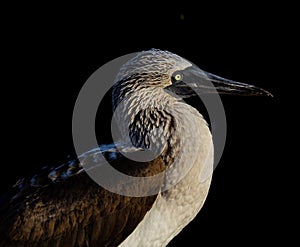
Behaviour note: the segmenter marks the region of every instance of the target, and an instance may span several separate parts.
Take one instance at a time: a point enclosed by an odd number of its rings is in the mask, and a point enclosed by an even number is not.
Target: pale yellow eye
[[[181,74],[176,74],[174,78],[175,78],[176,81],[180,81],[182,78]]]

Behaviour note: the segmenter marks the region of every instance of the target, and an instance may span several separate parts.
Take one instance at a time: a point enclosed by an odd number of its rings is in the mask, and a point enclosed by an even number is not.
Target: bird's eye
[[[175,81],[181,81],[182,79],[182,75],[180,74],[175,74],[174,77]]]
[[[176,74],[175,77],[176,82],[177,81],[181,80],[181,75],[180,74]]]

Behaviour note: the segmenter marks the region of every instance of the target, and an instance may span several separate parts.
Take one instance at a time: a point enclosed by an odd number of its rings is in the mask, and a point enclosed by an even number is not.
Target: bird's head
[[[189,61],[173,53],[156,49],[151,49],[151,50],[138,53],[137,56],[132,59],[122,66],[116,78],[116,82],[113,91],[113,95],[114,107],[123,99],[131,94],[146,90],[148,92],[155,90],[171,93],[176,97],[183,98],[194,96],[196,91],[198,94],[213,93],[247,95],[272,95],[267,91],[258,87],[244,83],[242,83],[227,79],[221,77],[204,71]]]

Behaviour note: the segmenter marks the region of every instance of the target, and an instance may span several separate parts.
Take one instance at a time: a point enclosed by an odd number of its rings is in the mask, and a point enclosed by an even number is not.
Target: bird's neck
[[[121,142],[131,144],[137,148],[141,148],[151,150],[157,154],[160,154],[166,163],[171,163],[172,159],[170,151],[173,150],[172,153],[174,155],[178,146],[176,142],[177,140],[175,119],[170,110],[177,100],[173,97],[166,93],[160,88],[155,88],[151,89],[147,88],[148,89],[143,89],[138,92],[134,92],[129,96],[124,98],[115,109],[114,115],[121,132]]]
[[[176,128],[174,134],[179,142],[179,151],[169,170],[166,173],[164,186],[169,185],[169,189],[161,192],[153,207],[147,214],[143,220],[129,238],[125,240],[121,246],[164,246],[176,235],[194,218],[201,208],[207,195],[211,179],[213,164],[213,148],[211,135],[206,123],[197,110],[190,106],[182,102],[174,101],[172,106],[165,108],[174,118]]]

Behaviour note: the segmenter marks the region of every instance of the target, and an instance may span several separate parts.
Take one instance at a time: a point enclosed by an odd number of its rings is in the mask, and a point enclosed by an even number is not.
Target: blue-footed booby
[[[120,246],[124,247],[143,246],[166,246],[199,212],[207,196],[212,177],[214,150],[212,138],[208,125],[200,113],[181,99],[194,96],[196,90],[202,94],[214,92],[213,87],[205,82],[211,81],[218,93],[254,95],[269,95],[267,91],[254,86],[229,80],[204,71],[185,59],[168,51],[153,49],[141,52],[121,67],[112,90],[112,102],[120,127],[121,137],[120,142],[100,146],[83,154],[77,159],[71,159],[65,163],[56,167],[43,167],[39,173],[31,177],[19,180],[14,186],[14,190],[1,205],[0,232],[0,246]],[[161,175],[152,186],[149,196],[129,196],[112,192],[98,185],[85,171],[85,163],[91,163],[104,157],[114,169],[130,176],[141,177]],[[153,148],[159,151],[152,160],[141,161],[131,159],[126,155]],[[125,190],[142,190],[143,185],[122,188]],[[166,190],[162,189],[166,184],[170,185]]]

